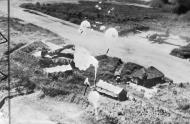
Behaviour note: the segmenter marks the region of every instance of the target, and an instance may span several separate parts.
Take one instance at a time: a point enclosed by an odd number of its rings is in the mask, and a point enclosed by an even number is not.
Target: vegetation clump
[[[151,2],[151,6],[153,7],[160,8],[165,11],[174,12],[172,13],[182,14],[187,13],[190,9],[190,1],[188,0],[152,0]]]

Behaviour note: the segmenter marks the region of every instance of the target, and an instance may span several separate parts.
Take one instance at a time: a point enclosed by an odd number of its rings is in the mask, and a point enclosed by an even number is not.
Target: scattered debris
[[[102,9],[99,5],[96,5],[95,8],[99,10],[103,10]]]
[[[151,88],[147,88],[143,86],[139,85],[129,82],[129,86],[130,86],[134,89],[136,90],[144,93],[144,97],[148,98],[149,99],[156,94],[158,89],[154,87],[150,89]]]
[[[170,34],[169,33],[169,29],[167,29],[165,33],[166,34],[153,33],[154,34],[149,34],[145,37],[150,41],[154,41],[155,42],[162,43],[167,39],[169,38]]]
[[[99,24],[104,24],[101,22],[97,21],[94,23]]]
[[[92,26],[93,27],[97,27],[94,23]]]
[[[102,25],[101,27],[100,25],[100,31],[104,31],[106,28],[106,27]]]
[[[121,62],[121,63],[118,63],[118,65],[119,67],[115,70],[114,76],[115,76],[117,82],[121,81],[121,73],[125,65],[126,65]],[[121,64],[122,64],[122,65]],[[120,66],[121,65],[121,66]]]
[[[109,11],[108,9],[108,14],[111,14],[114,10],[115,8],[112,7]]]
[[[100,4],[102,4],[102,1],[97,2]]]
[[[47,68],[42,69],[47,73],[61,72],[64,72],[68,70],[72,70],[71,66],[69,65],[64,65],[60,66],[53,67]]]

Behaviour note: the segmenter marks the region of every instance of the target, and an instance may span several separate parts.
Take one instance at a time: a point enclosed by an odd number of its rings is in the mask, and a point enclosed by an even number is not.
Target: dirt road
[[[21,8],[17,6],[24,1],[12,0],[11,3],[11,17],[19,18],[29,23],[32,23],[38,26],[49,30],[65,38],[70,39],[66,42],[70,43],[74,43],[75,45],[79,45],[86,48],[94,55],[102,54],[105,53],[108,47],[111,49],[109,55],[114,56],[121,57],[123,60],[135,62],[145,66],[149,66],[152,65],[156,67],[162,71],[165,75],[174,80],[175,83],[181,82],[185,82],[190,81],[190,64],[187,60],[183,60],[169,55],[169,51],[177,46],[170,45],[166,44],[153,44],[147,41],[147,40],[136,35],[123,38],[118,38],[115,42],[106,41],[103,34],[95,31],[89,31],[86,36],[79,35],[78,31],[78,26],[74,24],[43,14],[39,12],[35,12],[38,14],[33,14],[25,11]],[[0,1],[0,11],[5,11],[6,5],[6,1]],[[171,43],[176,40],[170,40]]]

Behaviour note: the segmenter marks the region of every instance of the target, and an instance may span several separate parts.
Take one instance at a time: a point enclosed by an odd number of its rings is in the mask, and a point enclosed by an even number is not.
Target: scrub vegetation
[[[170,31],[176,34],[179,34],[184,36],[189,37],[187,32],[189,32],[188,28],[189,20],[189,14],[188,9],[183,10],[179,8],[189,8],[184,6],[188,5],[188,1],[185,5],[180,2],[174,3],[170,3],[166,0],[154,0],[145,4],[155,7],[153,8],[145,8],[141,7],[116,4],[109,2],[104,2],[99,6],[103,9],[99,10],[94,6],[98,5],[98,2],[86,1],[79,1],[79,4],[69,3],[59,3],[49,4],[41,3],[37,2],[36,4],[29,3],[25,3],[20,6],[27,9],[39,11],[46,14],[77,24],[80,24],[83,20],[87,19],[91,24],[93,29],[100,31],[100,26],[103,25],[107,27],[111,27],[116,26],[120,36],[125,36],[131,32],[136,33],[136,29],[137,30],[145,31],[150,29],[155,30],[164,31],[168,28],[171,29]],[[112,12],[108,14],[108,11],[113,8],[115,9]],[[181,30],[184,30],[182,35]],[[120,2],[127,2],[122,0]],[[182,28],[187,27],[185,30]],[[100,21],[103,24],[99,24]]]

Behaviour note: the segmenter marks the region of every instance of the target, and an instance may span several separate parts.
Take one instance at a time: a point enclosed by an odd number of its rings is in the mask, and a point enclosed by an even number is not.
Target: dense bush
[[[40,70],[37,66],[29,67],[22,65],[20,65],[16,63],[13,61],[11,61],[10,75],[11,81],[11,88],[15,88],[16,86],[16,88],[22,86],[25,88],[27,89],[25,90],[33,91],[36,87],[38,80],[39,79],[43,77],[42,72],[37,74],[36,73],[37,70]]]
[[[69,92],[64,90],[60,88],[61,89],[57,88],[47,87],[42,87],[42,91],[43,91],[45,95],[52,97],[54,97],[60,95],[68,95],[69,93]]]
[[[27,43],[17,43],[19,44],[15,44],[11,45],[10,50],[5,52],[4,54],[7,55],[14,52],[16,50],[20,48],[26,44]]]
[[[103,121],[99,123],[106,124],[118,124],[119,121],[117,117],[112,117],[108,115],[105,115],[105,118],[102,120]]]
[[[17,51],[13,53],[10,55],[10,59],[20,63],[29,67],[32,66],[36,66],[37,62],[38,64],[39,59],[38,59],[32,55],[25,52],[23,52],[20,50],[18,51]]]
[[[73,73],[65,74],[68,72],[63,72],[52,74],[48,76],[48,80],[49,79],[51,80],[47,82],[44,82],[40,83],[40,87],[43,91],[45,95],[54,96],[61,95],[65,96],[64,95],[76,94],[81,95],[83,94],[83,90],[85,86],[84,87],[83,81],[84,83],[85,77],[77,70],[76,69]],[[56,79],[53,78],[56,77]]]
[[[25,8],[39,11],[50,15],[58,18],[72,22],[76,24],[80,24],[86,17],[90,22],[91,24],[95,24],[96,26],[95,22],[98,21],[102,22],[104,24],[113,24],[117,23],[122,24],[128,24],[130,20],[132,23],[137,22],[145,20],[154,19],[160,18],[161,16],[158,10],[153,9],[149,9],[138,7],[132,6],[120,5],[108,3],[104,3],[101,5],[103,9],[100,11],[94,7],[97,3],[98,2],[80,1],[80,3],[78,4],[65,3],[55,4],[42,4],[38,5],[34,4],[22,4],[21,7]],[[115,9],[111,14],[108,14],[108,10],[112,8],[116,8]],[[141,23],[136,23],[137,26],[135,27],[140,27]],[[100,30],[98,29],[94,28],[96,29],[94,30]],[[136,28],[134,27],[129,27],[132,28]]]
[[[176,48],[172,50],[170,54],[174,56],[186,59],[190,58],[190,44],[188,44],[188,45],[180,47],[181,48]]]
[[[76,24],[80,24],[81,22],[81,20],[76,18],[73,18],[69,19],[69,21]]]
[[[188,0],[176,0],[177,3],[181,9],[186,10],[190,10],[190,1]]]
[[[181,14],[181,18],[180,16],[181,20],[188,21],[190,21],[190,11],[182,15]]]
[[[40,48],[46,47],[44,48],[48,49],[48,46],[42,42],[38,41],[37,41],[33,42],[33,43],[28,45],[20,50],[27,53],[35,52],[34,51]]]
[[[164,10],[162,11],[173,12],[178,14],[182,14],[185,13],[190,10],[190,1],[188,0],[152,0],[151,5],[153,7],[160,8]]]
[[[151,6],[153,7],[160,8],[161,8],[167,3],[163,0],[152,0],[151,2]]]
[[[147,5],[149,2],[148,1],[138,0],[115,0],[119,2],[123,2],[132,3],[143,4]]]
[[[176,0],[175,6],[173,12],[180,14],[186,13],[186,12],[190,10],[190,1],[188,0]]]

